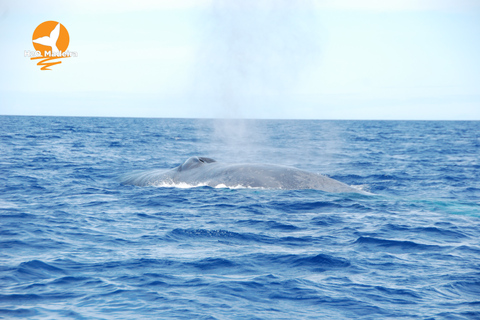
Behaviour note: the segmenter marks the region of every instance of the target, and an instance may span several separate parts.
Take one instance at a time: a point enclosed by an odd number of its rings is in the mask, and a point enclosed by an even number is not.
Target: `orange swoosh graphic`
[[[37,63],[37,65],[42,66],[41,70],[52,70],[48,68],[54,65],[62,63],[62,61],[52,62],[48,62],[48,61],[65,58],[69,58],[67,57],[54,57],[50,58],[40,57],[32,57],[31,60],[38,59],[44,59]]]

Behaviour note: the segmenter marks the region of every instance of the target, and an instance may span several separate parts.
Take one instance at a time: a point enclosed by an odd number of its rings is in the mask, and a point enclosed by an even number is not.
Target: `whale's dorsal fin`
[[[186,160],[183,164],[178,167],[178,171],[182,171],[192,169],[197,167],[203,164],[216,162],[215,160],[210,158],[204,157],[190,157],[190,158]]]
[[[210,158],[204,157],[198,157],[198,160],[203,163],[209,163],[216,162],[216,160]]]

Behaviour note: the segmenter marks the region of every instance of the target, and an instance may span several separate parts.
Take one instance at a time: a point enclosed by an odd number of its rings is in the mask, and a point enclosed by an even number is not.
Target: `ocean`
[[[0,116],[0,319],[55,319],[480,319],[480,121],[338,121],[304,120],[231,120]],[[329,193],[317,190],[272,190],[257,188],[215,188],[204,186],[139,187],[119,184],[119,177],[137,170],[168,169],[178,166],[191,156],[203,156],[230,163],[266,163],[290,166],[322,174],[373,194]]]

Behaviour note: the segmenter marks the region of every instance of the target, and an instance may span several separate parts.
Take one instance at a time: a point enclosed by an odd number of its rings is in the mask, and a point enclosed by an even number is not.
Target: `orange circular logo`
[[[68,47],[70,38],[67,29],[61,24],[55,21],[46,21],[37,26],[33,34],[32,39],[33,45],[36,51],[40,51],[43,57],[45,51],[49,51],[53,54],[57,54],[60,52],[65,52]]]

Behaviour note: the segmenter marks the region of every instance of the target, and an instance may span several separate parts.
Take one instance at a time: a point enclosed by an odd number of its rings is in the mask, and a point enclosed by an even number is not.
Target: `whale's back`
[[[202,178],[209,181],[208,185],[213,186],[223,184],[228,187],[244,187],[274,189],[315,189],[330,192],[363,192],[359,190],[339,181],[330,178],[317,173],[314,173],[290,167],[264,164],[235,164],[222,166],[219,164],[216,168],[212,166],[212,170],[207,170],[202,174]]]
[[[291,190],[298,189],[315,189],[330,192],[350,192],[367,194],[366,192],[359,190],[341,182],[322,175],[291,167],[269,164],[226,164],[218,162],[210,158],[200,157],[191,157],[181,165],[169,171],[161,170],[154,170],[132,173],[121,178],[121,183],[140,186],[200,186],[242,188],[285,189]]]

